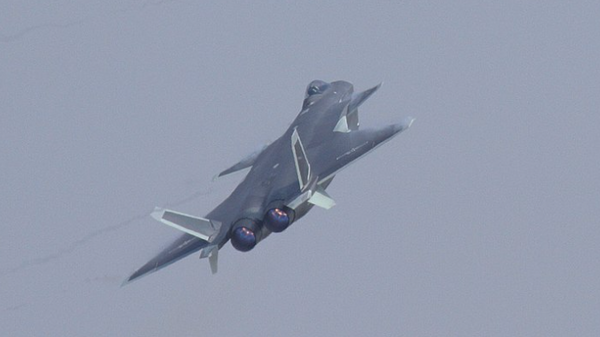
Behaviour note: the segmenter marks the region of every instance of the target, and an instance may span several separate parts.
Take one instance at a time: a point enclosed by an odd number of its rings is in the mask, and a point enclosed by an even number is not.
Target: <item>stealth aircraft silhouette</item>
[[[374,129],[359,129],[358,107],[378,89],[379,85],[363,92],[355,93],[352,84],[344,81],[328,82],[316,80],[308,85],[301,111],[285,133],[274,142],[220,173],[219,177],[247,168],[251,168],[244,179],[226,199],[205,217],[192,216],[175,211],[156,208],[152,215],[158,221],[184,232],[182,236],[130,276],[126,283],[158,270],[195,252],[199,252],[201,258],[208,258],[213,274],[217,271],[218,252],[229,240],[235,249],[244,252],[250,251],[261,241],[272,233],[280,233],[304,216],[315,205],[329,210],[335,203],[325,190],[341,170],[411,126],[413,119],[408,117],[400,123]]]

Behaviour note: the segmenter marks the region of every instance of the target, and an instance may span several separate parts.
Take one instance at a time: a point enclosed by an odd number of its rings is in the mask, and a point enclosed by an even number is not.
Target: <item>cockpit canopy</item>
[[[320,80],[314,80],[308,85],[306,89],[305,98],[303,104],[303,110],[319,99],[324,92],[330,87],[330,84],[324,81]]]
[[[306,90],[305,99],[309,97],[314,95],[321,94],[330,86],[330,84],[321,80],[314,80],[308,85]]]

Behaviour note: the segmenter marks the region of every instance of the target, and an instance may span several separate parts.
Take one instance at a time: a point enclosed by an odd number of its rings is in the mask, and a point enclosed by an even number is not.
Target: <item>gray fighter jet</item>
[[[349,165],[411,126],[413,119],[408,117],[400,123],[374,129],[359,129],[358,107],[378,89],[380,85],[359,93],[354,93],[352,84],[344,81],[328,82],[316,80],[308,85],[301,111],[285,133],[274,142],[220,173],[219,177],[244,169],[251,168],[245,178],[227,198],[204,218],[185,214],[176,211],[156,208],[152,215],[158,221],[184,232],[182,236],[125,280],[125,284],[160,269],[199,250],[200,258],[208,258],[212,272],[217,273],[218,252],[229,240],[235,249],[244,252],[250,251],[261,241],[272,233],[279,233],[306,214],[315,205],[329,210],[335,203],[325,190],[339,172]]]

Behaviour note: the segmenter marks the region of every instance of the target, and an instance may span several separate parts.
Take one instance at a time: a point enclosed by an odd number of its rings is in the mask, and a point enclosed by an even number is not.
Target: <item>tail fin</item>
[[[382,83],[381,83],[376,86],[362,92],[353,94],[351,100],[348,105],[344,110],[341,115],[334,129],[335,132],[339,132],[346,133],[359,129],[359,124],[358,107],[362,104],[374,93],[381,87]]]
[[[362,92],[353,94],[351,102],[350,101],[348,112],[351,113],[354,111],[365,101],[374,93],[380,88],[383,83],[381,83],[376,86]]]

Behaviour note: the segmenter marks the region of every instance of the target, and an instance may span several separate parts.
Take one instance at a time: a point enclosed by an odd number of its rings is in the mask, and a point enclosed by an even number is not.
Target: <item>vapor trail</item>
[[[105,275],[103,276],[89,277],[59,291],[47,292],[29,297],[28,302],[20,302],[5,307],[4,311],[16,311],[34,304],[44,301],[52,300],[52,297],[60,296],[67,293],[81,291],[81,287],[88,289],[91,284],[95,288],[102,285],[112,287],[116,287],[122,282],[122,276],[116,275]]]
[[[81,24],[88,20],[85,19],[75,21],[63,23],[52,23],[42,24],[31,26],[21,30],[14,34],[8,35],[0,34],[0,41],[5,43],[12,42],[16,41],[25,36],[34,32],[42,30],[67,28]]]
[[[146,1],[137,5],[131,5],[125,8],[108,11],[102,14],[92,16],[90,15],[78,20],[69,21],[61,23],[48,23],[33,25],[25,28],[13,34],[8,35],[0,33],[0,42],[4,43],[8,43],[16,41],[26,36],[39,31],[46,31],[51,30],[64,29],[83,24],[92,21],[97,20],[103,17],[120,13],[124,13],[137,10],[142,11],[149,7],[160,6],[168,3],[180,1],[181,0],[159,0],[155,1]]]
[[[60,258],[73,252],[82,246],[96,238],[104,235],[108,233],[113,232],[128,226],[140,220],[147,219],[153,211],[153,209],[141,214],[137,215],[119,223],[96,230],[69,244],[63,248],[53,253],[48,255],[27,260],[16,266],[11,268],[3,269],[0,273],[0,277],[9,275],[31,267],[43,265]],[[165,207],[172,207],[187,203],[201,196],[209,195],[212,191],[212,186],[205,190],[197,192],[185,198],[172,203],[167,203]]]

